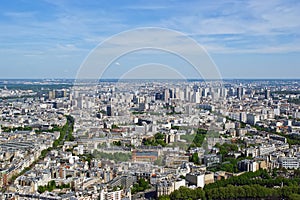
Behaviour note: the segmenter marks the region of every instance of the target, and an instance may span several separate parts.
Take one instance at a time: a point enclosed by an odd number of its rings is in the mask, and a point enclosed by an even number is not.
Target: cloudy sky
[[[91,51],[100,43],[108,38],[121,32],[140,27],[157,27],[171,29],[182,33],[196,41],[205,48],[216,65],[224,78],[300,78],[300,1],[278,0],[262,1],[209,1],[155,0],[151,1],[145,0],[120,1],[82,0],[2,0],[0,8],[0,78],[75,78],[78,70]],[[160,55],[153,61],[150,53],[143,52],[142,56],[134,53],[115,62],[114,65],[118,67],[127,66],[134,67],[155,62],[172,68],[172,65],[181,65],[185,68],[184,63],[166,56]],[[111,70],[109,77],[113,77],[116,70]],[[133,60],[138,57],[139,61],[135,64]],[[165,63],[163,59],[174,62]]]

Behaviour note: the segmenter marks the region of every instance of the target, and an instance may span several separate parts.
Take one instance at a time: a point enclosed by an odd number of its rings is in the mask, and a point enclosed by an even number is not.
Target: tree
[[[140,179],[139,179],[137,183],[133,185],[133,187],[131,189],[132,194],[133,194],[144,191],[150,188],[150,187],[149,183],[144,179],[142,178]]]
[[[289,199],[292,200],[299,200],[300,198],[300,194],[291,194],[290,196],[289,194]]]
[[[120,127],[114,124],[110,127],[113,129],[118,129]]]
[[[121,144],[122,146],[121,141],[115,141],[114,140],[113,145],[117,146],[121,146]]]
[[[198,129],[194,139],[193,142],[192,146],[201,147],[203,143],[206,136],[207,131],[203,129]]]
[[[156,146],[160,145],[164,147],[168,145],[166,144],[165,139],[165,135],[161,133],[156,133],[154,136],[154,138],[146,139],[143,140],[143,144],[147,146]]]
[[[194,153],[190,159],[190,161],[196,164],[200,164],[200,160],[198,154],[199,153]]]
[[[162,200],[171,200],[169,196],[165,195],[161,196],[157,199]]]

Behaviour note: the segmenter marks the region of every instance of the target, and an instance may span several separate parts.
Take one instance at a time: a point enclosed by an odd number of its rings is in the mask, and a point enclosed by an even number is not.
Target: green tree
[[[150,184],[145,179],[141,178],[142,179],[139,179],[137,183],[133,185],[133,187],[131,189],[132,194],[133,194],[144,191],[150,188]]]
[[[192,144],[191,146],[200,147],[201,147],[203,143],[207,133],[207,131],[203,129],[198,129]]]
[[[290,194],[288,198],[291,200],[299,200],[300,198],[300,194]]]
[[[190,159],[190,162],[192,162],[196,164],[200,164],[200,160],[198,154],[199,153],[196,153],[192,154],[192,155]]]
[[[114,124],[110,127],[113,129],[118,129],[120,127]]]
[[[122,146],[121,141],[115,141],[114,140],[113,145],[117,146],[121,146],[121,144]]]
[[[157,199],[162,200],[171,200],[169,196],[165,195],[161,196]]]

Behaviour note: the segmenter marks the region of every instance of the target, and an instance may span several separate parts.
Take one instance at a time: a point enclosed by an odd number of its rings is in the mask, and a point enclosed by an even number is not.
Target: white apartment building
[[[298,169],[300,166],[299,159],[296,157],[280,157],[279,159],[279,163],[281,167],[288,169]]]

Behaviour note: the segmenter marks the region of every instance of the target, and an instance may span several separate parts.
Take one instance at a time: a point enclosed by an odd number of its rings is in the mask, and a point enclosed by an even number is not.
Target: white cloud
[[[161,25],[179,30],[184,30],[203,45],[211,52],[215,53],[224,52],[228,53],[237,52],[258,52],[274,52],[278,53],[285,52],[292,52],[299,51],[300,42],[295,37],[300,31],[300,12],[300,2],[292,3],[288,1],[242,1],[224,2],[222,1],[213,6],[211,4],[207,4],[202,7],[199,5],[199,13],[183,14],[161,20]],[[191,8],[191,10],[198,9],[196,8]],[[290,36],[294,34],[294,38]]]

